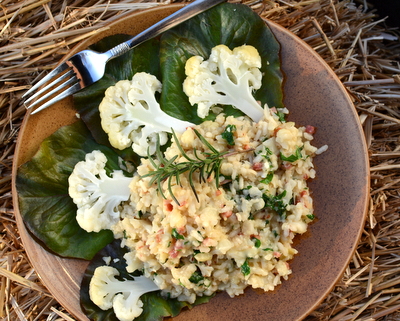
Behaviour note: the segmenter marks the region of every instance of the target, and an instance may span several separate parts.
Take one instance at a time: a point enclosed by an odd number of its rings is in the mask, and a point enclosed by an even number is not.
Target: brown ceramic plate
[[[291,112],[289,119],[300,125],[313,125],[318,128],[314,143],[316,146],[329,145],[329,150],[316,158],[317,179],[309,184],[313,194],[317,221],[311,225],[308,232],[295,242],[299,253],[292,262],[293,275],[274,292],[264,293],[249,290],[242,296],[232,299],[222,293],[213,298],[211,302],[182,313],[174,320],[300,320],[312,311],[331,290],[342,274],[352,256],[358,242],[363,225],[367,206],[367,197],[369,189],[367,151],[359,121],[352,104],[344,88],[335,75],[320,57],[302,41],[282,27],[268,21],[269,25],[282,47],[281,57],[283,69],[286,75],[285,89],[285,103]],[[71,99],[66,99],[56,105],[34,115],[26,115],[18,140],[13,171],[13,186],[15,213],[23,243],[35,269],[45,285],[58,301],[79,320],[87,320],[79,305],[79,291],[81,278],[87,263],[79,260],[63,259],[47,252],[33,240],[27,232],[19,214],[15,177],[18,166],[29,160],[37,150],[41,142],[60,127],[76,121]],[[181,5],[170,5],[148,10],[121,18],[93,37],[77,46],[70,54],[80,51],[104,37],[117,33],[135,34],[178,9]]]

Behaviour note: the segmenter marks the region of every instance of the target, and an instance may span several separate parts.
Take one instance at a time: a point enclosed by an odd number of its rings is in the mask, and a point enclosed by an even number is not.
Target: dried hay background
[[[387,28],[365,1],[311,0],[260,0],[244,1],[262,16],[270,19],[289,29],[303,39],[319,53],[336,73],[352,96],[362,124],[369,149],[371,168],[371,191],[369,213],[358,249],[341,280],[322,304],[306,320],[400,320],[400,199],[399,195],[400,179],[399,171],[400,167],[400,44],[397,31]],[[27,258],[20,240],[13,214],[11,191],[11,170],[16,139],[25,110],[21,104],[20,97],[36,78],[53,67],[71,47],[81,40],[99,31],[107,23],[130,11],[167,3],[145,2],[138,0],[109,1],[95,0],[88,1],[78,0],[51,1],[47,0],[26,0],[22,1],[0,0],[0,233],[0,320],[73,320],[43,286]]]

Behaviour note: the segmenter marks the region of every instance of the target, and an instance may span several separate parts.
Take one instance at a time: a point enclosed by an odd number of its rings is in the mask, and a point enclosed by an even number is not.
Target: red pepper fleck
[[[166,211],[170,211],[169,212],[173,210],[173,205],[172,205],[170,200],[164,200],[164,206]]]
[[[306,132],[309,134],[314,134],[316,130],[316,128],[314,126],[310,125],[306,125],[305,129],[305,133]]]
[[[275,136],[275,138],[278,132],[281,128],[280,127],[276,127],[273,132],[273,136]]]

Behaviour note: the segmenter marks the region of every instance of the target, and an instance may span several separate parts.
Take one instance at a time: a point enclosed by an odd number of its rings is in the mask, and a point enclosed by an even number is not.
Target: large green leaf
[[[263,20],[247,6],[240,4],[223,3],[195,17],[163,34],[161,40],[160,57],[162,72],[163,91],[161,97],[161,107],[174,117],[195,122],[200,121],[196,113],[196,108],[190,105],[187,97],[181,87],[186,76],[184,70],[187,59],[194,55],[199,55],[207,59],[213,47],[220,44],[225,44],[231,49],[245,44],[254,46],[259,52],[262,59],[263,84],[261,88],[255,93],[255,98],[270,107],[283,108],[283,97],[282,86],[283,76],[280,66],[280,60],[279,56],[280,46],[272,33]]]
[[[127,248],[121,248],[121,241],[115,240],[99,252],[93,259],[88,266],[83,277],[80,290],[80,302],[83,310],[89,319],[96,321],[118,321],[112,309],[104,311],[99,308],[90,300],[89,291],[90,281],[97,267],[105,265],[104,257],[110,258],[110,265],[118,270],[122,279],[132,280],[132,277],[139,275],[139,273],[129,274],[126,270],[126,262],[123,256],[127,252]],[[193,304],[179,301],[176,299],[167,299],[160,295],[160,290],[142,295],[140,299],[143,301],[143,311],[141,315],[134,320],[137,321],[161,321],[165,317],[172,317],[178,315],[183,308],[192,308],[193,306],[208,302],[212,298],[208,296],[199,297]]]
[[[44,140],[35,156],[28,162],[22,165],[18,170],[16,181],[19,199],[19,208],[24,221],[29,231],[50,250],[62,256],[86,259],[91,259],[100,249],[113,240],[113,235],[111,231],[102,231],[98,233],[89,233],[80,228],[76,220],[76,206],[68,194],[68,178],[77,162],[84,160],[86,154],[95,150],[100,150],[106,154],[108,161],[107,165],[108,171],[118,169],[118,155],[110,149],[95,142],[81,120],[75,123],[61,128],[51,136]]]

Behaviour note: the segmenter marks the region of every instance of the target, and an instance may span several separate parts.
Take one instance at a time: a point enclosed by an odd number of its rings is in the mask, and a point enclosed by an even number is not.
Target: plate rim
[[[21,129],[18,136],[14,155],[15,159],[12,166],[12,193],[13,203],[17,225],[20,230],[20,234],[24,247],[32,265],[45,286],[49,287],[45,277],[41,275],[39,264],[35,259],[33,254],[27,251],[25,245],[27,241],[26,236],[21,236],[21,231],[25,230],[25,233],[29,234],[22,219],[19,209],[18,198],[15,179],[18,168],[22,163],[18,163],[20,155],[20,145],[26,126],[26,122],[28,122],[31,116],[31,111],[28,111],[25,116],[21,125]],[[137,15],[143,14],[147,15],[153,11],[160,11],[165,8],[174,10],[175,11],[184,6],[183,4],[169,4],[167,5],[160,5],[150,8],[137,10],[123,15],[99,29],[98,33],[78,43],[60,60],[59,65],[75,53],[83,49],[96,42],[95,40],[100,34],[102,39],[113,33],[108,31],[117,25],[120,25],[124,20]],[[354,106],[349,94],[345,87],[334,72],[322,57],[317,53],[303,40],[289,30],[276,23],[266,18],[262,18],[267,25],[271,25],[285,33],[289,33],[292,38],[297,42],[319,61],[331,75],[332,77],[341,88],[349,103],[349,105]],[[342,276],[357,248],[357,245],[362,235],[362,226],[357,232],[356,240],[352,246],[352,250],[349,252],[347,262],[342,268],[340,273],[336,276],[335,281],[322,297],[303,315],[298,319],[300,320],[304,318],[317,308],[318,306],[332,290]],[[367,156],[364,157],[365,168],[368,174],[365,178],[365,191],[363,209],[363,226],[367,218],[368,208],[368,199],[370,187],[369,170],[369,160]],[[368,156],[368,149],[365,141],[365,137],[360,123],[358,120],[357,125],[358,132],[362,138],[364,154]],[[64,308],[74,316],[78,316],[75,311],[58,300],[58,294],[50,292]],[[354,108],[351,111],[354,117],[358,117]],[[83,317],[79,316],[80,320]]]

